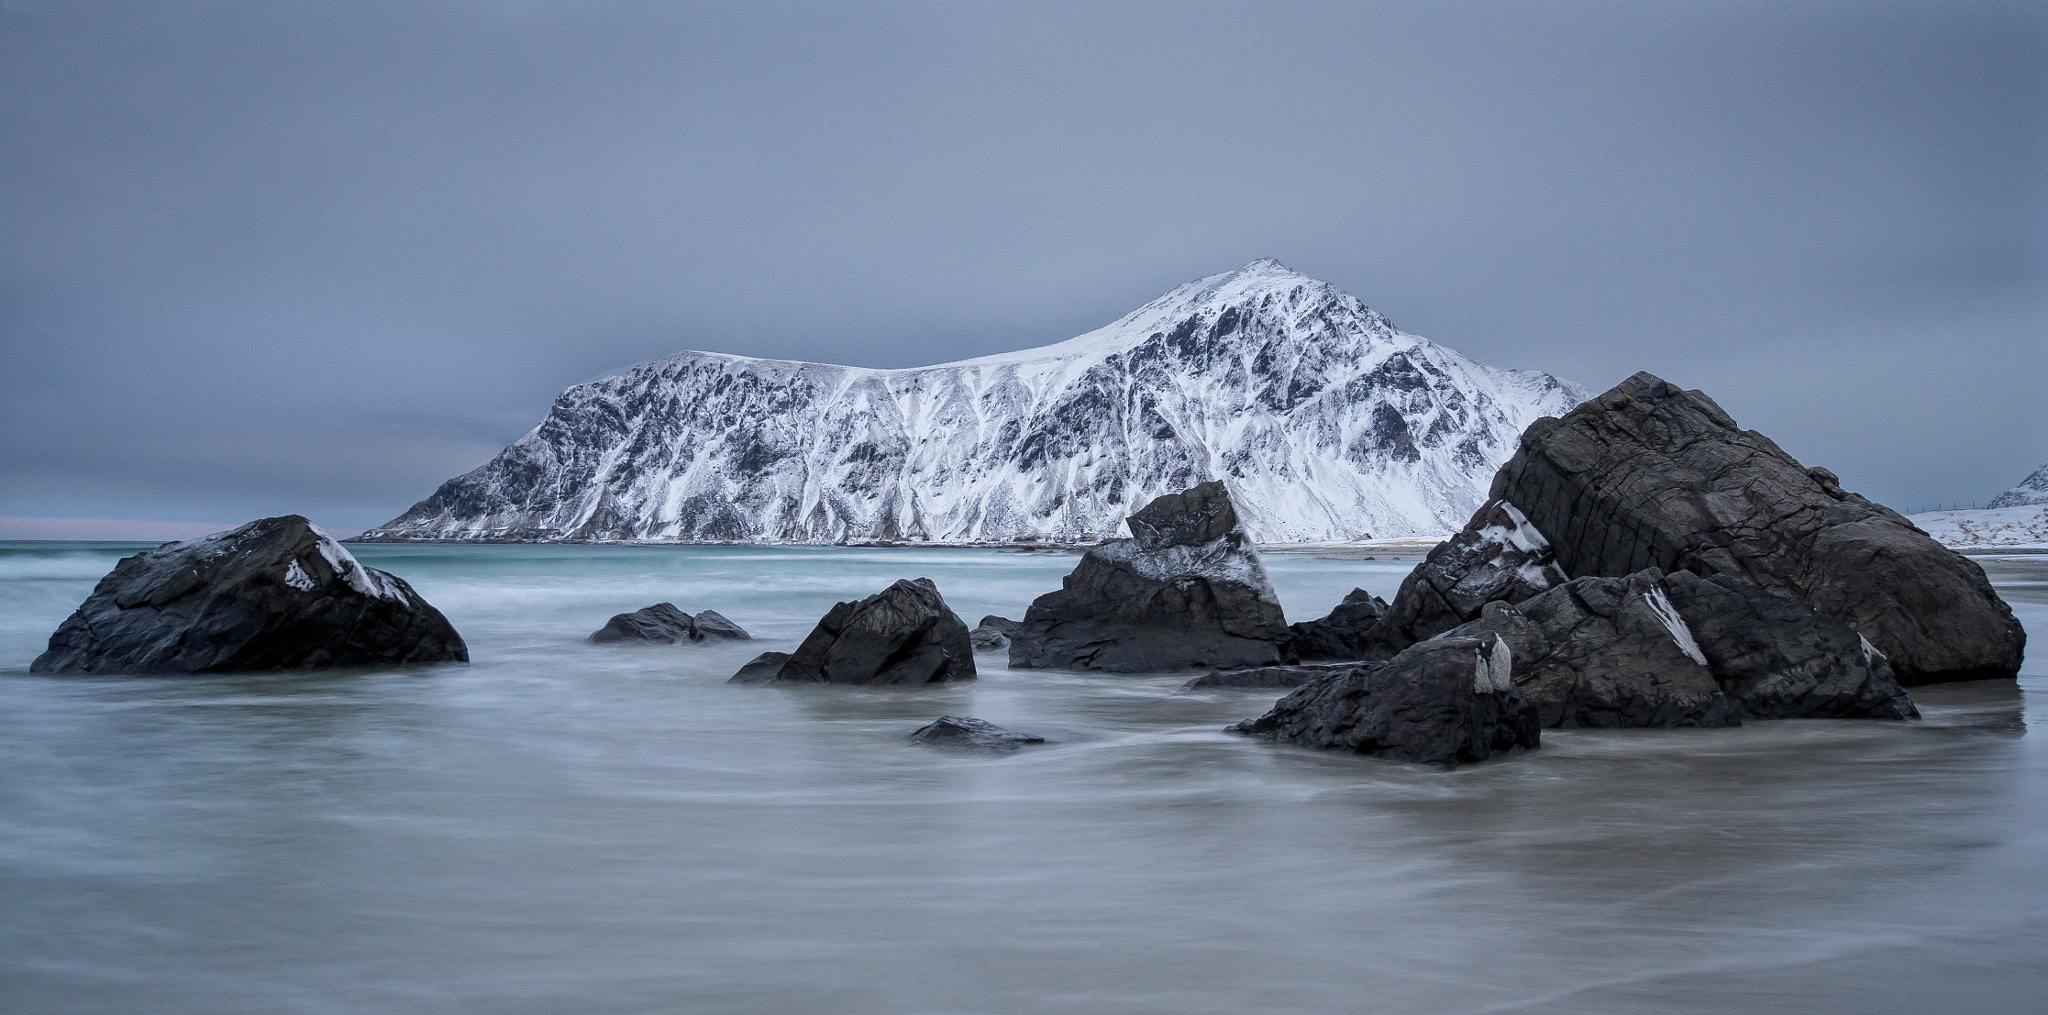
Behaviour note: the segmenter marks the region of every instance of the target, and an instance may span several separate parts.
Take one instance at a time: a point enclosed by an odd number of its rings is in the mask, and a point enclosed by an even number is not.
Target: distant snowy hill
[[[1956,549],[2027,548],[2048,548],[2048,504],[2026,504],[2018,506],[1921,512],[1907,516],[1913,523],[1941,543]]]
[[[1159,494],[1218,477],[1226,483],[1256,541],[1310,542],[1451,532],[1464,524],[1530,421],[1570,409],[1584,392],[1546,373],[1495,369],[1400,330],[1354,297],[1267,259],[1182,286],[1104,328],[1052,346],[923,368],[889,371],[685,351],[564,392],[541,424],[479,469],[450,481],[395,520],[363,533],[364,540],[947,542],[1085,541],[1122,535],[1124,517]]]
[[[2003,508],[2037,504],[2048,504],[2048,464],[2044,464],[2015,487],[2000,494],[1986,505],[1991,508]]]

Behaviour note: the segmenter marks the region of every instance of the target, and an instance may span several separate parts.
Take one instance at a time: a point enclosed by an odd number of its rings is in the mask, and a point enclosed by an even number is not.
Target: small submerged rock
[[[968,717],[944,716],[912,732],[908,737],[913,742],[942,747],[1005,751],[1013,750],[1028,744],[1045,743],[1043,737],[1002,728],[977,718]]]
[[[1010,637],[1019,625],[1019,622],[995,615],[986,615],[970,632],[970,640],[975,651],[980,652],[991,652],[1005,650],[1010,643]]]
[[[1304,746],[1344,750],[1396,760],[1449,766],[1540,745],[1540,721],[1536,708],[1525,699],[1512,680],[1511,650],[1498,636],[1478,638],[1448,637],[1417,644],[1385,662],[1364,662],[1338,667],[1282,698],[1266,715],[1228,727],[1233,732]]]
[[[361,564],[348,551],[300,515],[266,518],[202,539],[174,542],[121,560],[50,638],[48,649],[30,665],[36,673],[187,674],[415,664],[468,660],[466,645],[444,616],[397,576]]]
[[[875,685],[912,685],[976,679],[976,669],[966,624],[947,606],[931,579],[898,580],[884,591],[861,600],[837,603],[792,654],[765,653],[741,668],[729,683],[800,682]]]
[[[1340,669],[1356,665],[1351,662],[1255,667],[1213,671],[1182,684],[1181,692],[1213,689],[1280,689],[1296,687]]]
[[[614,615],[604,627],[589,636],[590,643],[642,642],[672,644],[710,640],[751,640],[751,636],[740,627],[713,611],[705,611],[693,616],[682,611],[670,603],[662,602],[634,612]]]
[[[1135,537],[1109,541],[1088,550],[1060,589],[1035,599],[1010,639],[1009,662],[1012,667],[1141,672],[1183,669],[1199,666],[1242,667],[1293,663],[1291,640],[1276,594],[1221,482],[1210,481],[1183,492],[1159,497],[1127,520]]]

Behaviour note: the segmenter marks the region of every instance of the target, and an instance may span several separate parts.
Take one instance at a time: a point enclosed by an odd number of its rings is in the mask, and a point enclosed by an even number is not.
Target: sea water
[[[968,550],[363,545],[358,555],[411,581],[467,638],[473,663],[406,670],[192,678],[45,678],[25,672],[50,632],[130,546],[0,543],[0,1012],[1480,1012],[2038,1012],[2048,999],[2048,752],[2042,737],[2048,666],[2030,661],[2020,681],[1918,690],[1923,722],[1765,721],[1727,730],[1545,732],[1541,751],[1447,772],[1246,740],[1222,728],[1266,709],[1274,692],[1177,693],[1187,674],[1130,676],[1013,670],[983,654],[979,682],[917,690],[726,685],[726,677],[759,650],[791,648],[833,602],[927,575],[970,625],[986,612],[1016,617],[1075,564],[1072,554]],[[1290,618],[1319,616],[1356,585],[1389,597],[1413,562],[1270,553],[1266,559]],[[584,642],[612,614],[661,601],[720,612],[755,634],[755,643],[624,648]],[[978,716],[1050,741],[1006,756],[948,754],[905,742],[914,727],[942,714]],[[2048,646],[2048,556],[1986,560],[2038,646]]]

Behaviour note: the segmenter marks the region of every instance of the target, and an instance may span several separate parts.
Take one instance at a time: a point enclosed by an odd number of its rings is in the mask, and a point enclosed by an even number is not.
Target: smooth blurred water
[[[791,647],[834,600],[872,593],[897,577],[930,576],[970,624],[986,611],[1015,617],[1074,564],[1070,554],[951,550],[367,546],[358,555],[413,582],[468,638],[474,663],[401,672],[168,679],[31,678],[25,669],[50,632],[127,547],[0,543],[0,1012],[1754,1012],[2040,1011],[2048,991],[2048,756],[2037,737],[2048,667],[2031,662],[2020,683],[1922,690],[1923,723],[1776,722],[1730,730],[1546,732],[1542,751],[1448,773],[1241,740],[1220,727],[1265,709],[1271,693],[1176,694],[1184,675],[1137,677],[1010,671],[986,654],[979,683],[926,691],[725,686],[724,678],[758,650]],[[660,601],[721,612],[758,635],[753,645],[621,648],[582,643],[609,615]],[[1355,584],[1389,596],[1412,562],[1267,557],[1291,618],[1318,616]],[[1054,741],[999,758],[940,753],[903,742],[910,729],[940,714],[971,714]],[[2006,556],[1988,563],[2040,646],[2048,636],[2048,557]]]

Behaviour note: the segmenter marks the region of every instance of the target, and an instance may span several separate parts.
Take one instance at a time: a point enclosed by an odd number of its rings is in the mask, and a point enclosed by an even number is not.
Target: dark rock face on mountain
[[[693,617],[665,601],[634,612],[614,615],[605,626],[588,637],[592,643],[641,642],[672,644],[710,640],[752,640],[740,627],[713,611],[705,611]]]
[[[301,515],[262,519],[204,539],[170,543],[120,561],[50,639],[48,650],[31,664],[33,673],[169,674],[246,672],[333,667],[386,666],[468,660],[465,643],[444,617],[400,578],[365,566]]]
[[[943,716],[914,731],[909,738],[913,742],[947,748],[988,751],[1012,751],[1028,744],[1045,743],[1044,737],[1005,729],[977,718]]]
[[[1361,589],[1354,588],[1331,613],[1320,619],[1290,625],[1295,650],[1301,659],[1354,660],[1368,658],[1378,643],[1374,639],[1375,630],[1388,609],[1386,601]]]
[[[1490,498],[1513,504],[1546,539],[1558,565],[1567,575],[1621,577],[1648,567],[1688,571],[1712,581],[1728,578],[1797,599],[1854,629],[1880,649],[1903,685],[2014,676],[2021,662],[2025,632],[1976,564],[1930,539],[1899,514],[1842,489],[1831,472],[1805,468],[1761,434],[1744,430],[1707,396],[1640,373],[1561,417],[1539,420],[1526,430],[1519,449],[1496,474]]]
[[[1133,530],[1145,533],[1143,539],[1115,540],[1090,549],[1059,590],[1037,598],[1011,636],[1009,662],[1012,667],[1144,672],[1204,666],[1239,667],[1292,663],[1291,636],[1262,563],[1238,522],[1221,483],[1213,481],[1158,500],[1133,517]]]
[[[1434,548],[1406,579],[1378,626],[1360,639],[1382,643],[1385,651],[1396,651],[1477,618],[1485,605],[1494,602],[1518,603],[1539,595],[1567,579],[1556,562],[1547,538],[1514,504],[1496,498],[1484,504],[1462,530]]]
[[[1230,727],[1231,731],[1306,746],[1345,750],[1398,760],[1443,765],[1482,760],[1517,748],[1536,749],[1540,738],[1539,716],[1510,679],[1509,649],[1498,637],[1440,638],[1413,646],[1388,661],[1361,663],[1339,669],[1284,696],[1265,716]]]
[[[1356,664],[1351,662],[1256,667],[1222,670],[1213,670],[1182,685],[1180,690],[1184,692],[1192,691],[1226,689],[1280,689],[1297,687],[1341,669],[1348,668]]]
[[[740,683],[780,681],[875,685],[914,685],[975,679],[976,671],[967,627],[942,599],[933,581],[924,578],[897,581],[884,591],[861,600],[836,603],[795,651],[770,671],[767,654],[747,664],[729,682]]]
[[[1007,649],[1011,635],[1019,625],[1019,622],[995,615],[985,615],[970,632],[970,640],[975,651],[980,652],[993,652]]]
[[[1532,420],[1568,410],[1584,393],[1544,373],[1495,369],[1400,330],[1354,297],[1269,260],[1188,283],[1093,333],[1047,348],[935,366],[887,371],[686,351],[563,391],[534,430],[470,473],[451,479],[401,516],[363,534],[362,540],[937,542],[1094,541],[1115,536],[1136,506],[1209,477],[1230,483],[1249,533],[1262,542],[1302,542],[1441,531],[1459,524],[1482,501],[1487,481]]]

